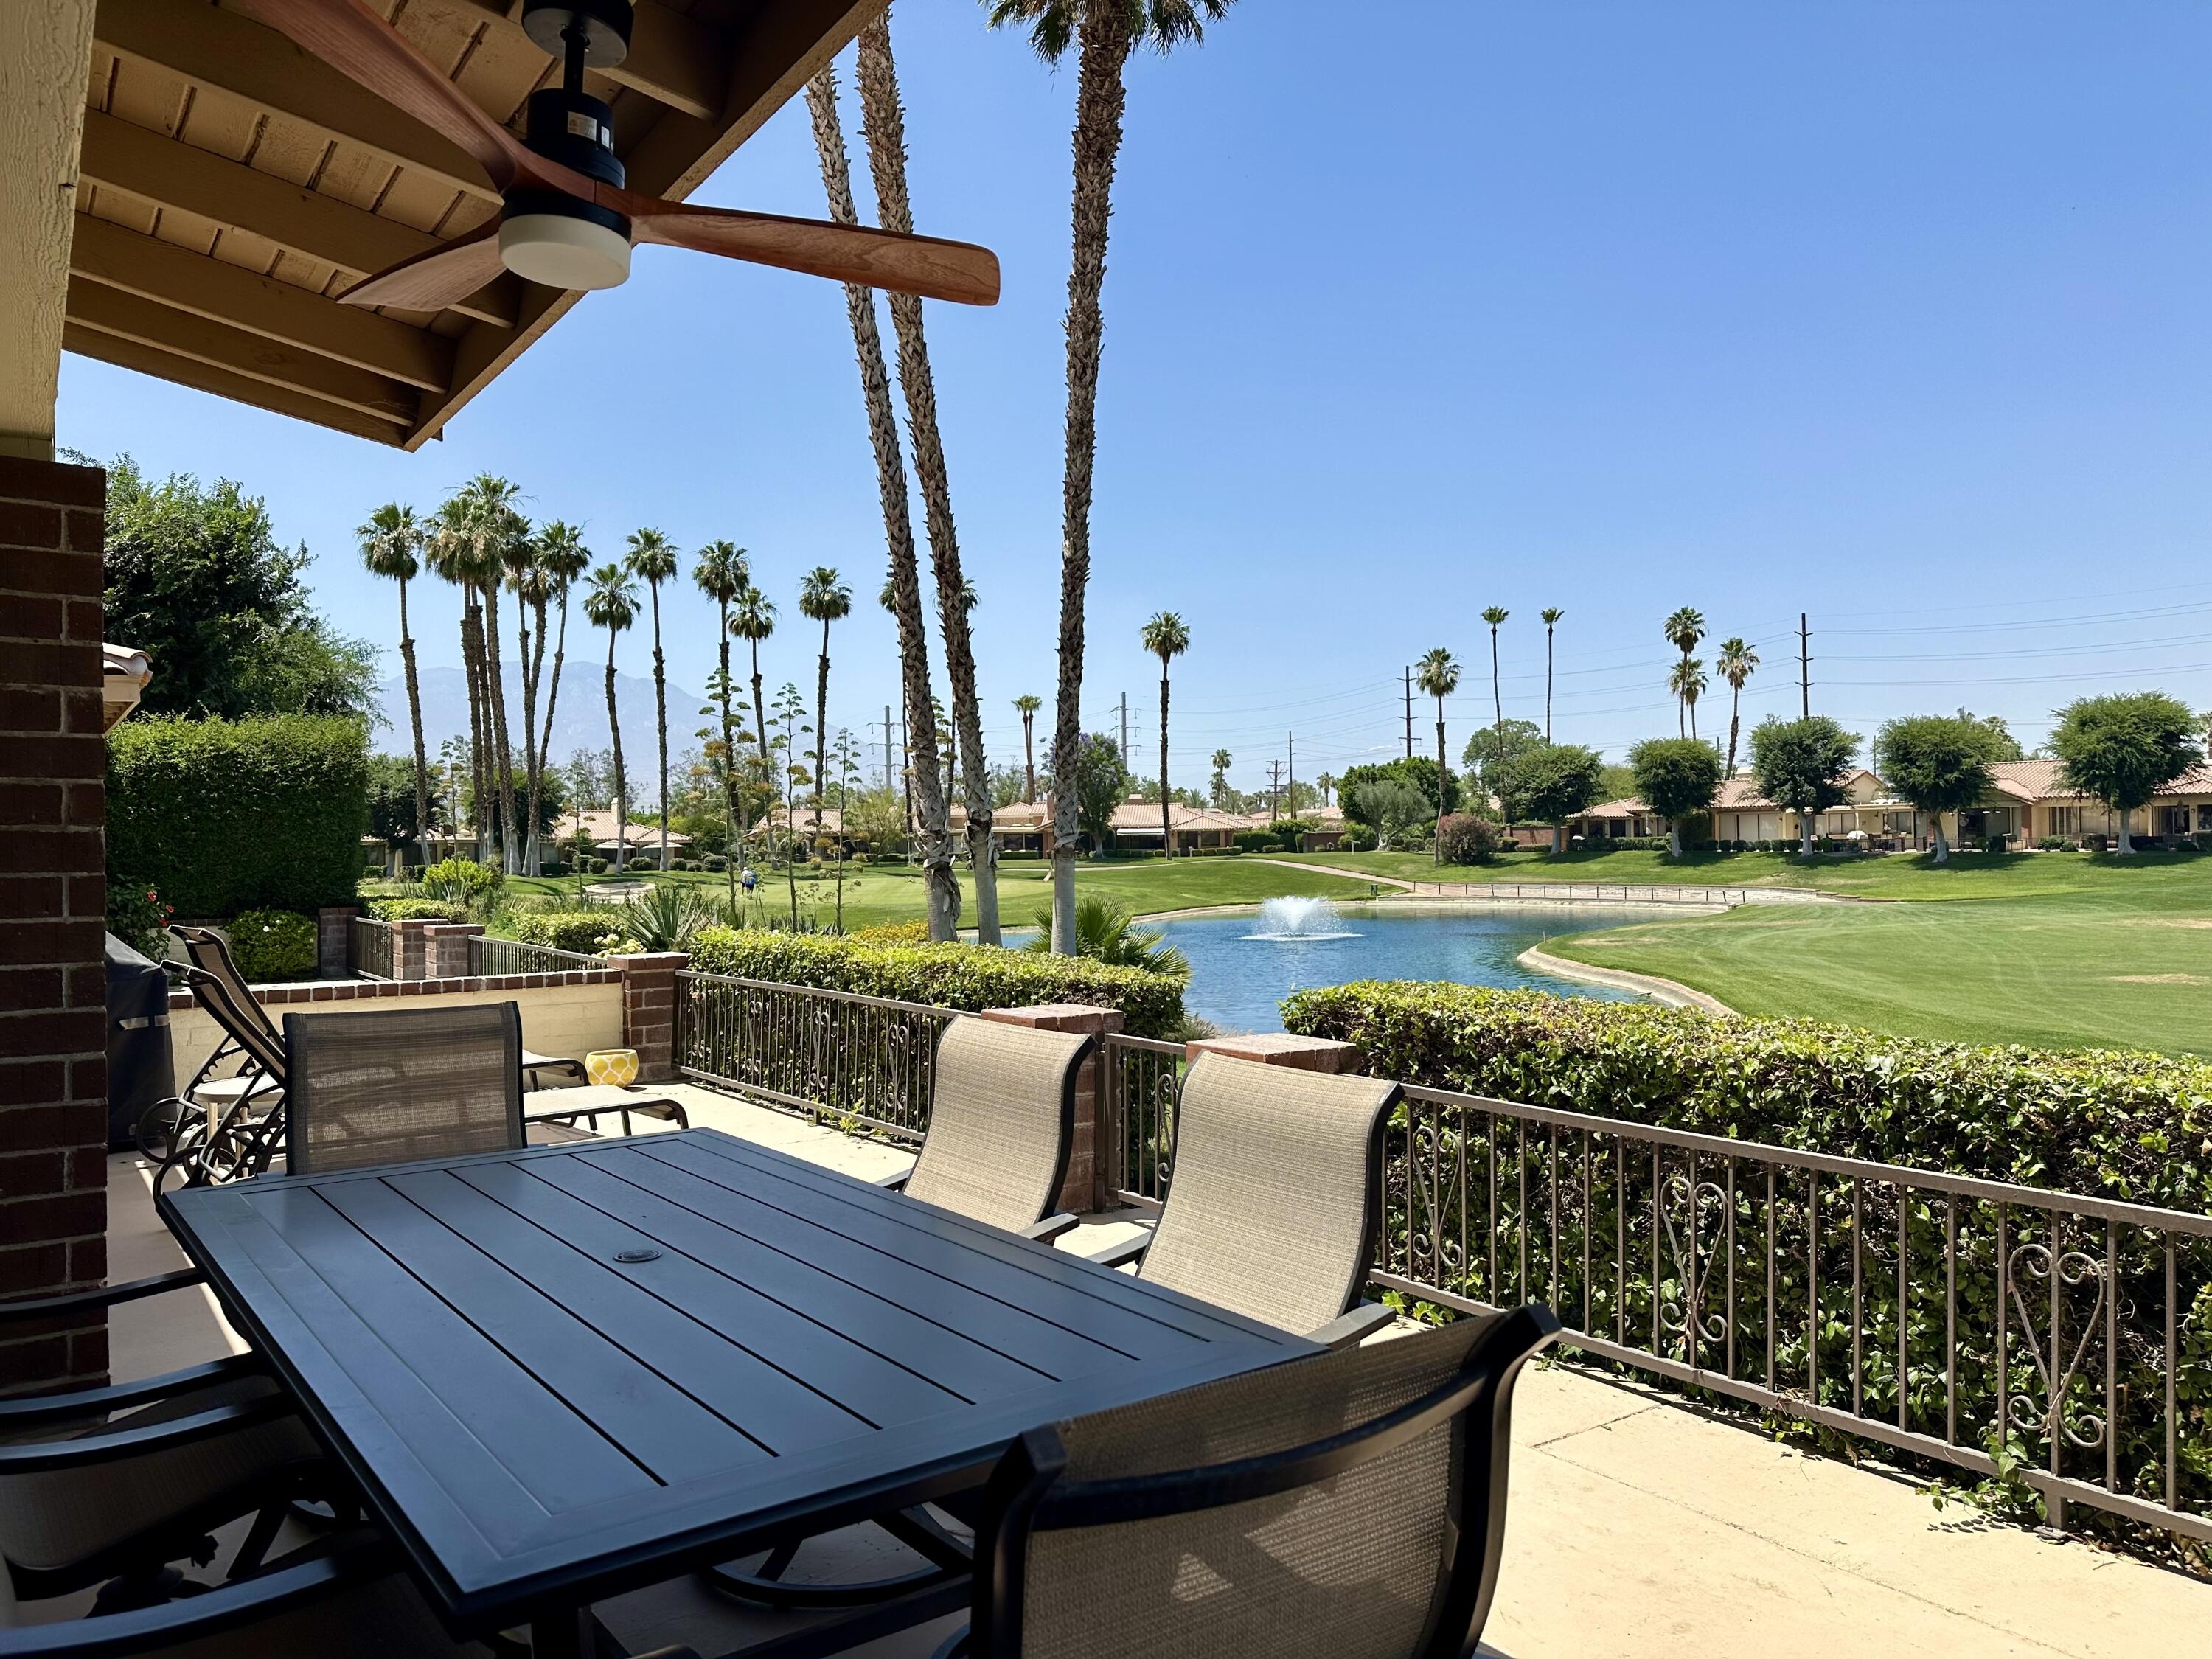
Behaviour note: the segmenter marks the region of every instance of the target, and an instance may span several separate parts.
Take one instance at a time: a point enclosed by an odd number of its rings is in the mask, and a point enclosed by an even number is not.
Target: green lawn
[[[1255,902],[1276,895],[1309,895],[1351,899],[1368,897],[1370,887],[1365,882],[1234,859],[1195,859],[1081,866],[1078,871],[1079,892],[1106,894],[1138,915],[1223,904]],[[923,914],[922,884],[918,872],[903,866],[848,866],[843,898],[843,920],[848,929],[882,921],[920,918]],[[1000,866],[1000,888],[1002,918],[1007,926],[1027,925],[1048,901],[1049,866],[1024,860]],[[799,881],[801,911],[827,922],[837,913],[835,876],[802,873]],[[574,879],[512,878],[507,884],[511,892],[573,897],[578,890]],[[788,915],[787,889],[781,872],[765,872],[760,892],[772,913]],[[647,873],[648,879],[709,885],[719,891],[726,889],[727,876],[699,872]],[[972,896],[963,902],[963,921],[973,925]]]
[[[1287,860],[1415,881],[1570,881],[1627,884],[1801,887],[1865,897],[1905,900],[2004,899],[2104,893],[2120,884],[2129,891],[2168,895],[2182,902],[2212,881],[2212,858],[2195,854],[2142,854],[2126,860],[2110,854],[2072,853],[1957,854],[1940,866],[1923,855],[1817,858],[1808,865],[1790,854],[1773,853],[1692,854],[1678,861],[1656,850],[1575,852],[1554,859],[1547,853],[1515,853],[1486,866],[1437,866],[1420,853],[1325,853],[1279,855]]]
[[[1660,921],[1551,942],[1547,951],[1594,964],[1660,975],[1704,990],[1745,1013],[1807,1015],[1910,1036],[2065,1047],[2116,1047],[2212,1054],[2212,858],[2172,858],[2118,869],[2073,861],[2098,878],[2094,886],[2005,898],[1862,906],[1743,907],[1723,915]]]

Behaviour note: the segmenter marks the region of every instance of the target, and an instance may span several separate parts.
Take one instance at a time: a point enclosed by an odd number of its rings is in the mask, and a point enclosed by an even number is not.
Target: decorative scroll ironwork
[[[1660,1210],[1668,1254],[1674,1264],[1680,1294],[1671,1301],[1662,1295],[1658,1310],[1663,1328],[1683,1338],[1686,1356],[1692,1364],[1698,1364],[1698,1344],[1724,1344],[1730,1328],[1726,1313],[1706,1311],[1704,1304],[1710,1285],[1709,1266],[1720,1253],[1719,1241],[1700,1255],[1701,1229],[1707,1212],[1715,1218],[1717,1230],[1724,1228],[1730,1194],[1720,1185],[1709,1180],[1693,1182],[1689,1175],[1678,1171],[1665,1177]],[[1676,1231],[1676,1208],[1684,1211],[1682,1231]]]
[[[2097,1318],[2110,1291],[2103,1261],[2077,1249],[2057,1252],[2040,1243],[2028,1242],[2014,1247],[2008,1259],[2009,1285],[2021,1333],[2044,1389],[2045,1404],[2039,1410],[2030,1395],[2015,1391],[2008,1401],[2008,1417],[2013,1427],[2065,1441],[2085,1450],[2103,1446],[2109,1426],[2103,1414],[2082,1406],[2068,1410],[2074,1383],[2099,1330]],[[2065,1356],[2068,1305],[2084,1284],[2093,1287],[2070,1356]],[[2050,1287],[2045,1332],[2039,1332],[2024,1290],[2028,1280],[2039,1280]]]

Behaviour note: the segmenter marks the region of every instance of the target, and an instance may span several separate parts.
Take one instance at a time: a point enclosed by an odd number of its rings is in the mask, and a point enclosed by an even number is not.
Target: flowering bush
[[[106,930],[148,957],[159,962],[165,953],[166,941],[164,932],[173,912],[153,884],[137,881],[111,880],[106,894]]]

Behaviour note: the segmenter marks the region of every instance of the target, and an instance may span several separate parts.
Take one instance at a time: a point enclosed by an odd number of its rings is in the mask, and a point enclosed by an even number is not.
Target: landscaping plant
[[[1859,740],[1826,715],[1814,715],[1788,722],[1771,716],[1753,731],[1751,745],[1753,774],[1761,794],[1800,818],[1801,857],[1814,855],[1818,814],[1845,799],[1844,782]]]
[[[249,911],[237,916],[226,928],[232,953],[240,972],[251,985],[301,981],[314,977],[318,965],[317,924],[313,918],[289,912],[266,909]]]
[[[2197,738],[2197,718],[2183,702],[2163,693],[2146,692],[2081,698],[2060,712],[2050,744],[2061,761],[2061,779],[2067,786],[2102,802],[2118,816],[2118,854],[2132,855],[2131,814],[2203,757]]]
[[[1648,739],[1635,745],[1629,755],[1639,795],[1648,806],[1668,820],[1670,856],[1680,860],[1683,853],[1681,825],[1685,818],[1710,811],[1722,779],[1722,761],[1713,746],[1698,738]]]

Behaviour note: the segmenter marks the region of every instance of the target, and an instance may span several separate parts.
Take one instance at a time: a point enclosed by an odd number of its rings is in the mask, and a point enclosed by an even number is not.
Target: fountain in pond
[[[1244,936],[1248,939],[1273,942],[1310,942],[1345,939],[1358,936],[1345,927],[1332,902],[1326,898],[1306,896],[1280,896],[1266,900],[1261,908],[1259,931]]]

